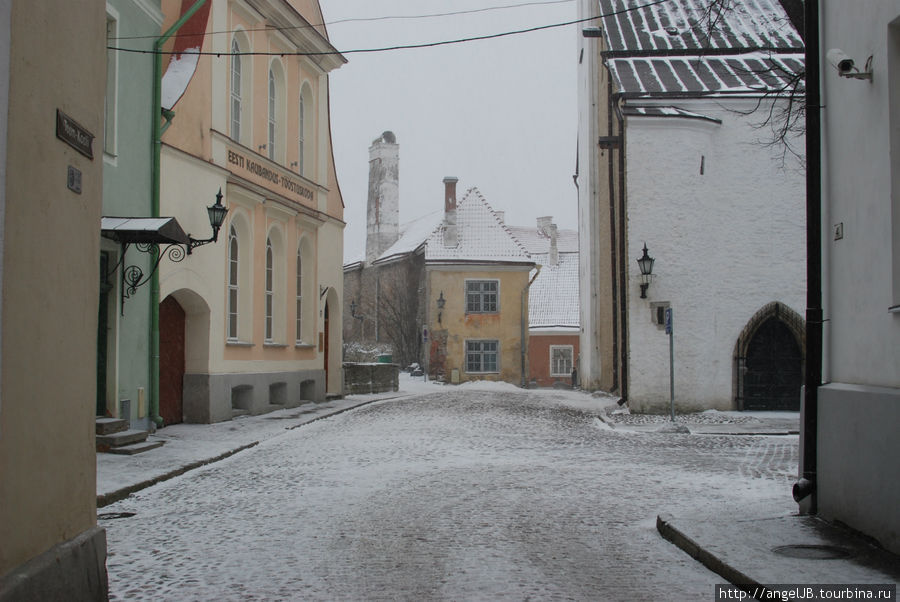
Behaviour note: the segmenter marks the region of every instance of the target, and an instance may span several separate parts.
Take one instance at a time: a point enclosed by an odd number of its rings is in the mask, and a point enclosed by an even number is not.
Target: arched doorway
[[[781,303],[772,303],[760,310],[747,326],[738,341],[736,353],[736,363],[737,385],[736,398],[738,409],[762,411],[798,411],[800,407],[800,392],[803,379],[805,325],[800,315]]]
[[[159,380],[159,413],[166,425],[181,423],[183,419],[183,382],[185,371],[185,335],[186,313],[175,297],[170,295],[159,304],[159,341],[160,357]]]

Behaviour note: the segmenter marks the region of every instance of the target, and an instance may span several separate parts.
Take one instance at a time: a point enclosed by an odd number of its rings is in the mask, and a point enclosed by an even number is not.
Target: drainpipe
[[[811,514],[817,513],[817,413],[818,391],[822,378],[823,330],[821,232],[821,119],[818,0],[808,0],[804,3],[806,86],[806,149],[807,171],[806,178],[807,200],[807,300],[806,323],[806,356],[801,438],[801,478],[793,487],[793,498],[799,503],[809,497],[805,507],[801,506],[801,511]]]
[[[208,0],[197,0],[193,6],[183,15],[160,37],[153,42],[153,99],[151,137],[152,147],[151,182],[151,217],[159,217],[160,211],[161,138],[174,116],[174,112],[166,110],[163,114],[161,95],[163,69],[161,52],[163,44],[173,35],[205,4]],[[150,306],[150,395],[149,416],[157,427],[163,426],[163,420],[159,413],[159,361],[160,357],[159,338],[159,315],[160,291],[158,270],[151,275]],[[157,250],[151,258],[155,262]],[[166,124],[162,124],[163,115],[166,119]]]
[[[526,336],[528,317],[526,311],[526,300],[528,292],[531,286],[540,273],[542,265],[536,265],[536,270],[534,275],[523,290],[521,296],[521,332],[520,337],[521,359],[521,387],[525,389],[527,385],[526,376]]]

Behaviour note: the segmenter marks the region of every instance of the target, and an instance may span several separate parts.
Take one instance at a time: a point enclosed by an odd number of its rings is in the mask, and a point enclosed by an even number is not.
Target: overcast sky
[[[576,228],[577,198],[574,184],[577,114],[576,96],[577,28],[576,24],[536,32],[433,48],[345,54],[349,62],[331,74],[331,123],[338,178],[345,203],[345,262],[364,253],[368,170],[368,147],[386,129],[395,132],[400,150],[400,223],[443,208],[443,177],[458,176],[458,196],[476,185],[494,209],[506,212],[506,221],[512,225],[533,225],[537,216],[552,215],[560,228]],[[340,51],[441,41],[499,33],[576,20],[577,8],[574,0],[483,11],[487,8],[533,3],[537,0],[320,0],[332,44]],[[347,19],[425,15],[480,9],[471,14],[422,18],[336,22]]]

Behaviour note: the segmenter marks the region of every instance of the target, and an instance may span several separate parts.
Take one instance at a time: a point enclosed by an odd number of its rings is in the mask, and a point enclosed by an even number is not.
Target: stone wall
[[[398,364],[376,363],[344,363],[344,394],[353,394],[378,393],[384,392],[399,391],[399,368]]]

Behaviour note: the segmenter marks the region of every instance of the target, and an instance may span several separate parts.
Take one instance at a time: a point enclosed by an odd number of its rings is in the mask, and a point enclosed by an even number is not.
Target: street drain
[[[851,551],[845,548],[827,545],[786,545],[773,548],[773,552],[780,555],[792,558],[817,560],[840,559],[850,558],[853,555]]]
[[[118,519],[134,517],[137,514],[133,512],[112,512],[110,513],[104,513],[98,514],[97,518],[101,520],[111,520]]]

